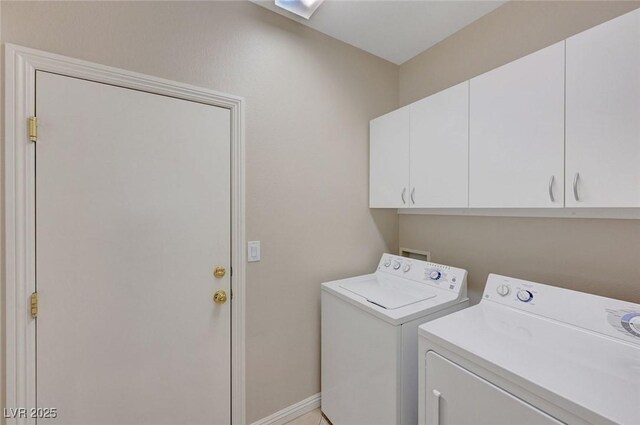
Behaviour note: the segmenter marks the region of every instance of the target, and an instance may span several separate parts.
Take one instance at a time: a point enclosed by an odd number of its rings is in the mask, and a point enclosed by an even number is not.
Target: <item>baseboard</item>
[[[255,422],[251,425],[283,425],[321,406],[321,393],[316,394],[266,417]]]

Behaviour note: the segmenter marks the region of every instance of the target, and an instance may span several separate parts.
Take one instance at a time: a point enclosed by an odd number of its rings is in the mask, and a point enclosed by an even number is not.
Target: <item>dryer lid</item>
[[[404,279],[391,280],[382,276],[376,276],[374,279],[357,281],[346,281],[339,286],[346,290],[364,298],[368,301],[385,309],[395,309],[436,297],[436,293],[432,291],[426,286]]]

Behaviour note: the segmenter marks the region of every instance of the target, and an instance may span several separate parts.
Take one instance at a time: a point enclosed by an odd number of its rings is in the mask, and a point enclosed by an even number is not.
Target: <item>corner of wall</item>
[[[548,1],[510,1],[477,20],[406,62],[400,65],[398,89],[400,107],[464,81],[560,41],[580,32],[640,7],[640,0],[620,1],[597,0],[591,1],[573,1],[552,0]]]

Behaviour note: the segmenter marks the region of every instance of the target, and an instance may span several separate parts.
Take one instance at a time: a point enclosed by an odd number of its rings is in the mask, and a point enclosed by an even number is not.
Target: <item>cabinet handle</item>
[[[434,389],[432,392],[433,396],[435,397],[433,405],[433,424],[438,425],[440,422],[440,411],[439,413],[440,401],[441,394],[438,390]]]
[[[574,179],[573,182],[573,192],[575,201],[579,201],[578,188],[579,173],[575,173]]]
[[[415,188],[413,188],[411,192],[411,195],[410,196],[412,204],[415,205],[414,195],[415,193]]]
[[[553,194],[553,190],[554,176],[552,175],[550,179],[548,189],[549,195],[551,202],[555,202],[555,200]]]
[[[402,192],[401,197],[403,204],[406,204],[405,197],[406,191],[406,187],[404,187]]]

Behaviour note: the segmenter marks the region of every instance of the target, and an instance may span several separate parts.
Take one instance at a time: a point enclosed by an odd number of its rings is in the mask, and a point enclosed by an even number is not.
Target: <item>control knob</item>
[[[503,297],[509,294],[510,292],[510,288],[509,286],[505,284],[501,284],[496,288],[496,292],[501,296]]]
[[[436,280],[440,279],[441,275],[441,272],[434,270],[429,275],[429,276],[432,280]]]
[[[403,270],[404,273],[405,271],[405,273],[409,271],[411,268],[411,264],[407,263],[403,266],[402,270]]]
[[[640,337],[640,312],[632,312],[624,314],[621,320],[621,324],[624,329],[632,335],[636,337]]]
[[[400,269],[401,265],[401,264],[398,260],[394,261],[393,268],[396,270]]]
[[[530,291],[526,290],[519,290],[517,294],[517,297],[520,301],[525,302],[529,302],[533,298],[533,294]]]
[[[383,262],[384,267],[389,267],[391,264],[391,260],[390,258],[386,258],[384,264]]]
[[[634,315],[629,315],[627,316],[632,316],[629,320],[629,324],[631,328],[633,328],[636,332],[637,336],[640,332],[640,313],[634,313]]]

